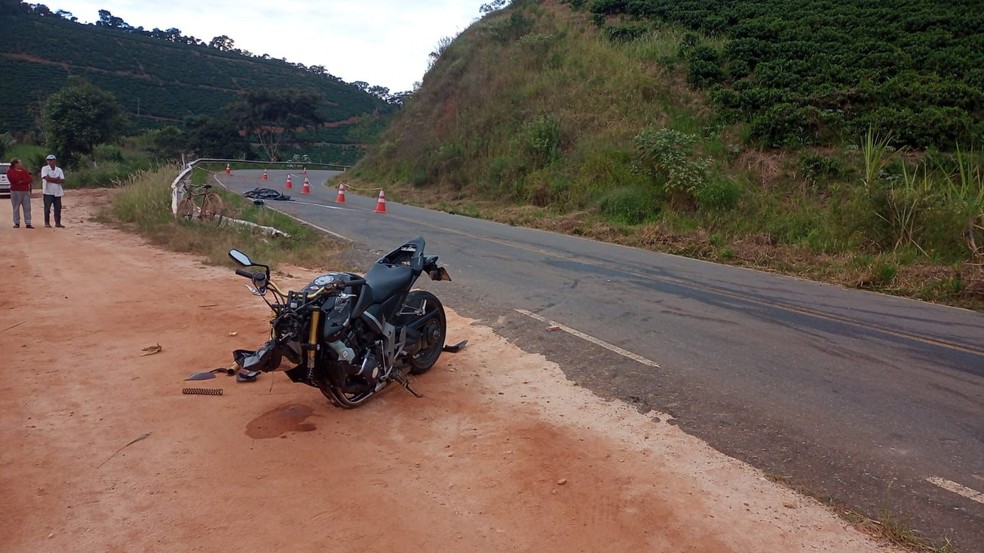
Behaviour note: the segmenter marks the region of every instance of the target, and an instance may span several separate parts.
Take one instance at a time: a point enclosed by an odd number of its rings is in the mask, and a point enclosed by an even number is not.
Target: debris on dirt
[[[242,367],[236,375],[236,382],[252,382],[256,380],[259,375],[261,371],[259,370],[249,370]]]
[[[162,346],[159,343],[152,346],[149,346],[142,349],[143,353],[143,356],[151,355],[159,353],[163,350]]]
[[[450,353],[457,353],[466,346],[468,340],[464,340],[452,345],[445,345],[442,350],[442,351]]]
[[[555,331],[560,330],[560,326],[558,325],[553,325],[546,327],[546,330],[551,331]]]
[[[217,388],[182,388],[182,394],[191,395],[212,395],[219,396],[223,395],[223,389]]]
[[[147,432],[143,434],[132,440],[117,450],[105,460],[97,466],[98,469],[111,459],[121,451],[127,447],[135,443],[145,439],[151,435],[151,432]]]
[[[223,373],[230,377],[235,373],[235,369],[230,368],[220,367],[221,368],[216,368],[209,371],[196,372],[185,379],[185,381],[210,379],[215,378],[216,373]]]
[[[215,378],[215,374],[209,370],[205,372],[198,372],[191,375],[184,380],[186,381],[193,381],[211,379]]]

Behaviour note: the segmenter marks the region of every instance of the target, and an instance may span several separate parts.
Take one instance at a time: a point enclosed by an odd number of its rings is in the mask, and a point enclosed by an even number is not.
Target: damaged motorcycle
[[[438,265],[436,256],[425,256],[425,240],[418,236],[378,259],[363,276],[345,272],[330,272],[317,277],[301,290],[285,292],[270,280],[270,267],[251,260],[247,254],[233,248],[229,256],[243,267],[235,273],[251,280],[250,292],[264,299],[274,313],[271,323],[271,339],[256,351],[238,350],[233,354],[239,371],[254,374],[278,370],[284,359],[295,366],[284,371],[291,381],[317,387],[331,403],[341,408],[353,408],[363,404],[394,381],[418,397],[423,397],[411,387],[410,376],[424,374],[435,364],[443,351],[457,352],[466,342],[446,347],[446,315],[441,301],[432,292],[411,289],[421,274],[426,273],[433,281],[451,280],[446,269]]]

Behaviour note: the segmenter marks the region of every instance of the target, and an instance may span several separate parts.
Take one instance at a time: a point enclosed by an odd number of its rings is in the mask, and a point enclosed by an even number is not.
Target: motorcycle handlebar
[[[240,276],[242,276],[248,278],[253,279],[254,275],[252,272],[244,270],[245,269],[236,269],[235,273]]]

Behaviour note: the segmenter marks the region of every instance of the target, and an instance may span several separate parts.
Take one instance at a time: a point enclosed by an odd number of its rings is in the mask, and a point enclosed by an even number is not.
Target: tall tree
[[[281,146],[285,141],[290,141],[299,130],[316,127],[325,122],[324,116],[320,113],[318,108],[322,101],[321,95],[313,92],[294,90],[281,91],[261,90],[247,92],[242,99],[227,106],[229,114],[245,132],[258,140],[264,152],[272,162],[278,159]]]
[[[132,27],[121,18],[114,16],[107,10],[98,10],[99,20],[96,24],[96,26],[100,26],[117,29],[126,30],[130,30]]]
[[[250,157],[249,144],[242,135],[234,122],[224,119],[218,119],[206,116],[187,116],[184,121],[188,136],[187,147],[194,151],[198,157],[224,159],[234,159]]]
[[[209,43],[208,46],[215,49],[222,51],[233,51],[235,47],[233,39],[225,35],[215,36]]]
[[[64,88],[48,97],[44,108],[43,119],[49,148],[59,154],[62,158],[70,163],[76,163],[79,155],[90,155],[96,145],[113,141],[123,133],[127,126],[127,121],[114,95],[77,76],[72,76]]]
[[[162,128],[148,131],[143,135],[146,142],[146,149],[148,153],[161,160],[175,160],[180,159],[189,143],[189,137],[177,127],[172,125],[169,125]]]

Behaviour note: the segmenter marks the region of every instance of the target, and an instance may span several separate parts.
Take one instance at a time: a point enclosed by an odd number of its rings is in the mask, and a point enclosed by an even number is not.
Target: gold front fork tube
[[[314,311],[311,316],[311,322],[309,334],[307,354],[307,361],[308,369],[312,370],[315,365],[316,348],[318,343],[318,336],[317,336],[320,317],[320,311]]]

